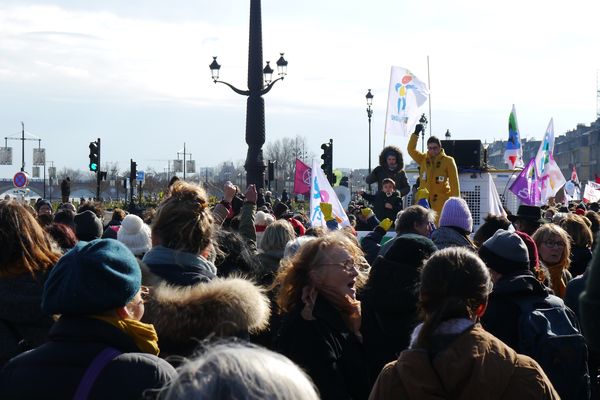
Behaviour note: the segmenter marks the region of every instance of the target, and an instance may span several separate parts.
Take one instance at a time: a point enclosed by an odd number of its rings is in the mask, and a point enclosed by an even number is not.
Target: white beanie
[[[136,256],[144,254],[150,250],[152,244],[151,241],[151,228],[143,222],[141,218],[136,215],[130,214],[125,217],[121,223],[121,227],[117,233],[117,240],[126,245],[132,252]]]

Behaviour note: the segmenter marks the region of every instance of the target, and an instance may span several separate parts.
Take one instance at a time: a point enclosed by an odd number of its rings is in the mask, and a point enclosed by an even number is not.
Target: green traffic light
[[[90,163],[89,167],[90,171],[95,171],[93,172],[97,171],[98,167],[96,163]]]

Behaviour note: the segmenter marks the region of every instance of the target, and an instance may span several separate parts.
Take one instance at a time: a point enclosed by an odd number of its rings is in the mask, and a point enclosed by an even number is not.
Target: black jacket
[[[403,170],[404,166],[402,150],[395,146],[386,146],[381,152],[379,156],[379,165],[373,169],[371,173],[365,178],[367,184],[377,183],[377,190],[382,191],[382,181],[386,178],[392,179],[395,183],[396,190],[400,191],[402,197],[409,193],[410,189],[405,171]],[[397,161],[397,167],[391,171],[387,165],[387,157],[390,155],[395,156]]]
[[[505,275],[494,284],[493,290],[489,297],[486,311],[481,320],[485,330],[489,332],[517,351],[519,347],[518,321],[521,313],[519,308],[513,299],[518,298],[537,297],[544,298],[550,294],[552,294],[551,290],[542,285],[529,271],[521,271],[510,275]]]
[[[326,300],[322,296],[318,296],[313,312],[314,320],[304,320],[300,314],[300,310],[286,315],[279,333],[276,339],[275,348],[296,363],[307,372],[317,387],[323,400],[338,399],[367,399],[371,388],[369,383],[364,350],[362,345],[357,338],[346,326],[337,310]]]
[[[386,218],[395,221],[397,213],[402,210],[403,204],[400,194],[396,191],[392,192],[389,197],[384,191],[380,191],[373,195],[365,193],[361,196],[366,200],[373,204],[373,210],[375,214],[380,221]],[[391,208],[386,208],[386,204],[390,204]]]
[[[112,347],[124,353],[110,361],[98,376],[90,393],[89,399],[139,399],[147,389],[158,389],[176,376],[174,368],[165,361],[153,355],[140,353],[132,339],[117,328],[103,321],[86,317],[62,317],[53,327],[49,335],[49,341],[38,348],[23,354],[11,360],[0,373],[1,399],[68,399],[72,398],[85,372],[97,355],[107,347]]]

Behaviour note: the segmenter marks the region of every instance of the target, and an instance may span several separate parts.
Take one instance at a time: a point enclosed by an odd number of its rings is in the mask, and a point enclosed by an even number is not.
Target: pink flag
[[[311,168],[300,160],[296,159],[295,171],[294,188],[293,192],[296,194],[305,194],[310,192],[311,176]]]

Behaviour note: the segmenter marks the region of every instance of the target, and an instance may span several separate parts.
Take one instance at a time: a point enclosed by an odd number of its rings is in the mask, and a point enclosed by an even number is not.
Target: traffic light
[[[99,161],[100,153],[99,143],[95,141],[91,142],[90,141],[89,148],[90,152],[89,153],[89,170],[93,172],[98,172],[100,160]]]
[[[269,160],[268,163],[268,181],[270,182],[274,180],[274,166],[275,162]]]
[[[137,176],[137,163],[132,160],[129,162],[131,163],[130,168],[130,182],[134,182],[136,180]]]
[[[323,161],[321,167],[328,179],[332,185],[335,181],[335,177],[333,174],[333,139],[330,139],[330,141],[321,145],[321,149],[323,150],[323,154],[320,156]]]

